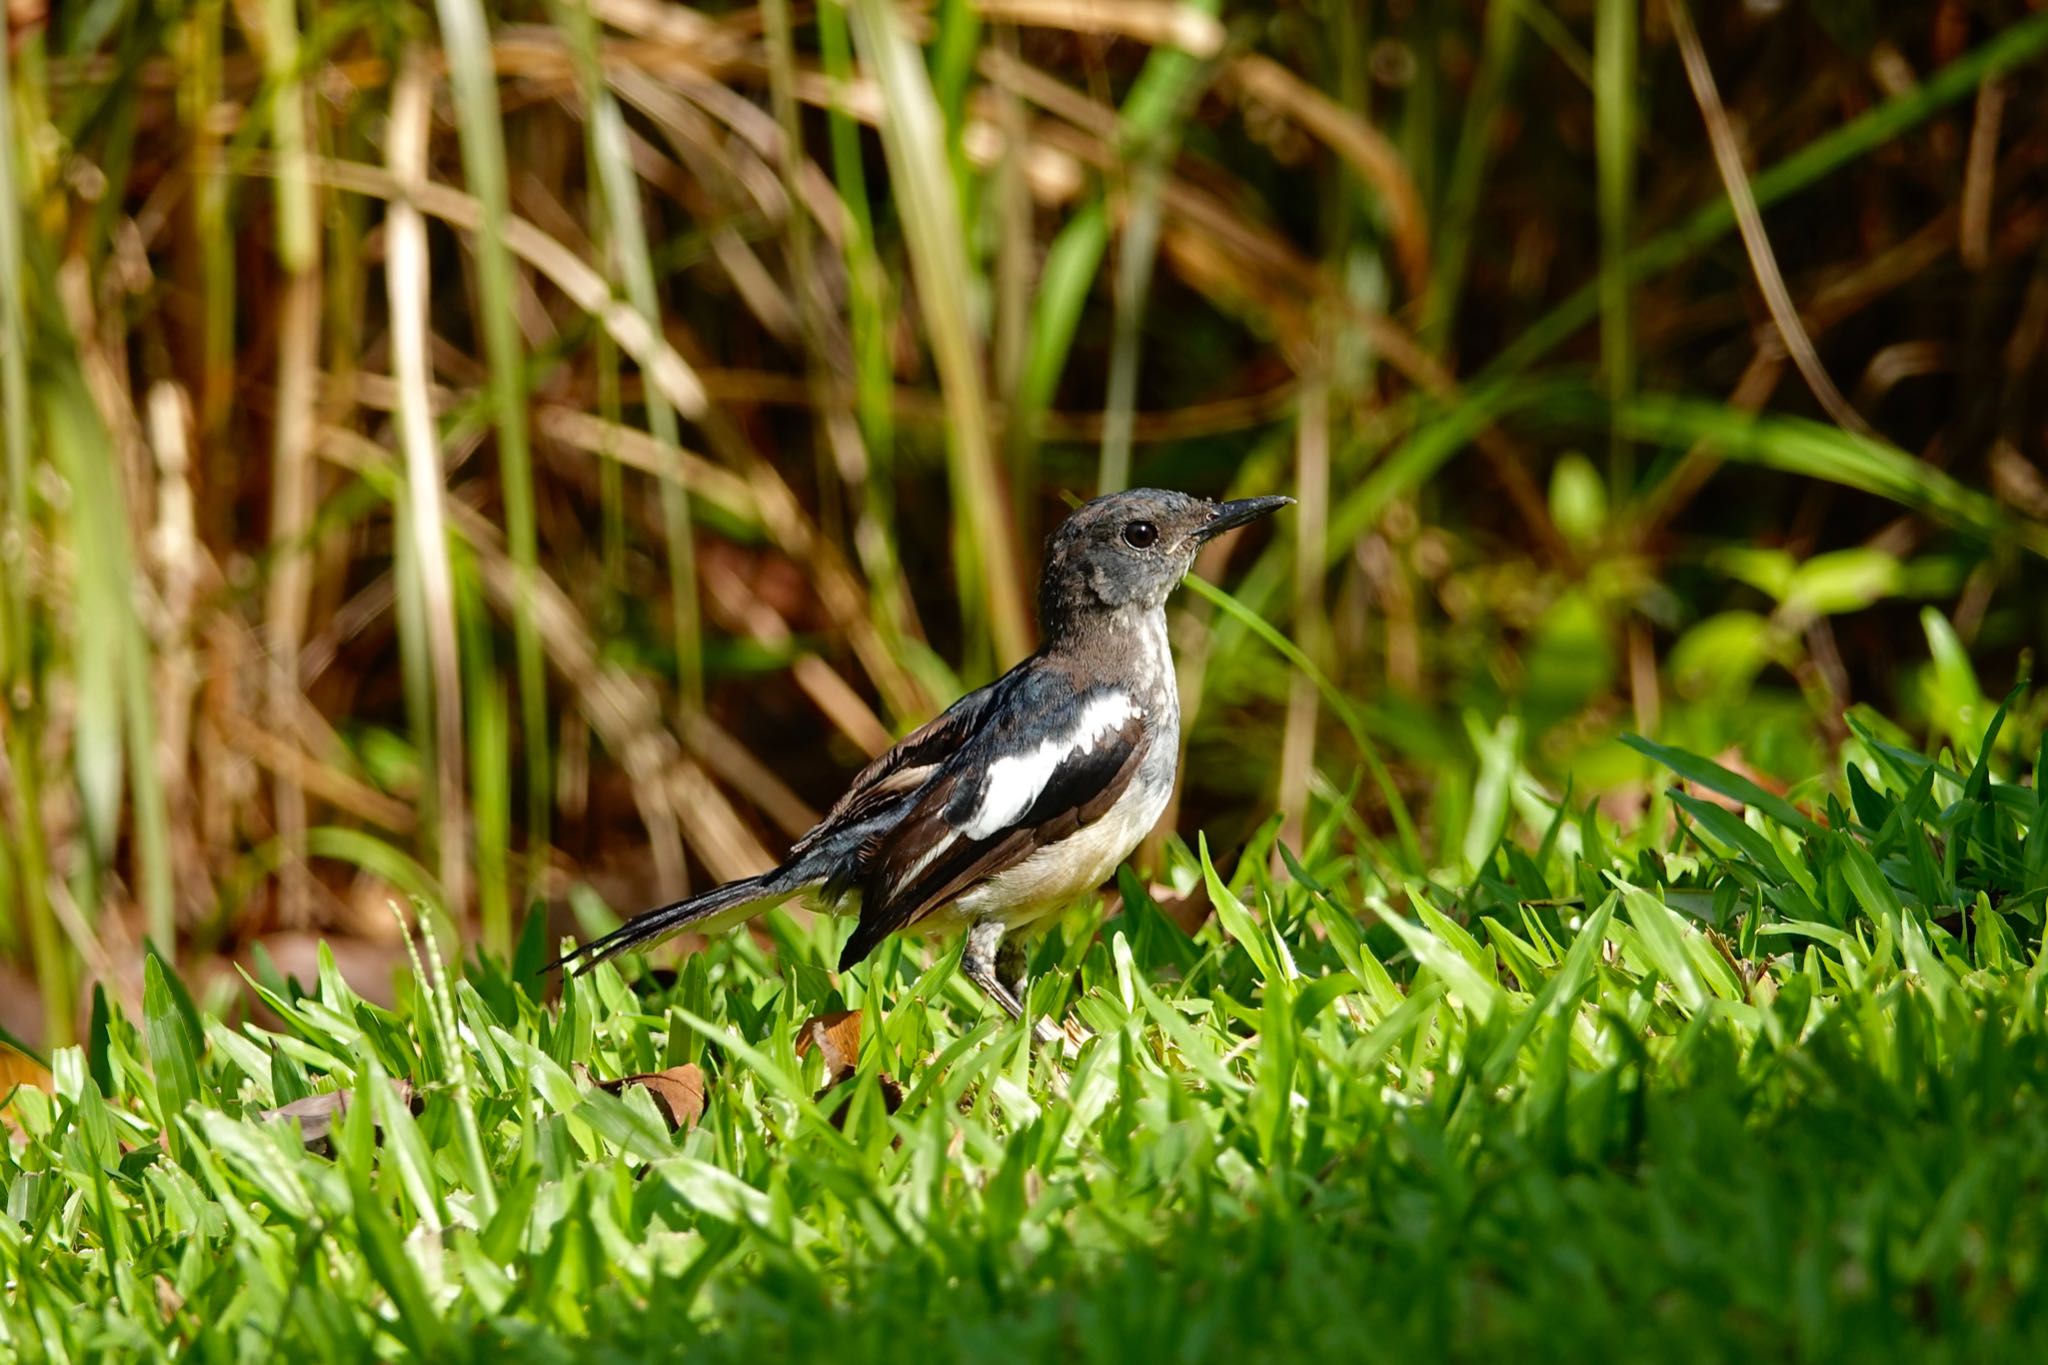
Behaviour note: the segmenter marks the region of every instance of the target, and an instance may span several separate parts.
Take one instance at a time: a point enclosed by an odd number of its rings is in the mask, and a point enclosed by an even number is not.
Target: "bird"
[[[859,964],[890,934],[964,934],[961,973],[1012,1018],[1023,1018],[1028,982],[1023,938],[1106,881],[1157,823],[1171,797],[1179,762],[1180,707],[1164,607],[1206,541],[1293,503],[1282,495],[1213,502],[1177,491],[1145,488],[1104,495],[1078,506],[1048,538],[1037,599],[1041,648],[994,681],[967,694],[864,767],[816,826],[796,840],[779,866],[643,913],[549,965],[579,972],[685,928],[717,933],[800,896],[856,923],[838,959],[842,973]],[[1062,1035],[1042,1019],[1033,1028],[1042,1043]]]

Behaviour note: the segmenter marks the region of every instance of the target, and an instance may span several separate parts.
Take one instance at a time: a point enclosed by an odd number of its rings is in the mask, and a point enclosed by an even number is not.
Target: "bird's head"
[[[1041,627],[1049,637],[1096,612],[1160,606],[1185,576],[1202,544],[1212,537],[1291,504],[1290,497],[1272,496],[1215,502],[1168,490],[1135,489],[1099,497],[1079,507],[1048,538],[1039,598]]]

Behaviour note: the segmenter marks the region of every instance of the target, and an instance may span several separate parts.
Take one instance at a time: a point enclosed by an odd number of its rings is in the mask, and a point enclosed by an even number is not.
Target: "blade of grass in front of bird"
[[[491,32],[479,0],[435,0],[449,72],[465,174],[482,216],[472,240],[478,270],[479,308],[497,438],[508,546],[520,588],[511,602],[526,781],[527,886],[536,891],[545,868],[551,810],[550,740],[543,656],[531,585],[537,569],[537,538],[523,351],[516,327],[513,257],[504,240],[510,200]]]
[[[1307,655],[1255,612],[1251,611],[1225,590],[1193,574],[1185,582],[1190,589],[1244,625],[1310,679],[1323,698],[1346,727],[1386,801],[1411,867],[1419,871],[1424,865],[1421,843],[1406,803],[1380,757],[1354,704]]]

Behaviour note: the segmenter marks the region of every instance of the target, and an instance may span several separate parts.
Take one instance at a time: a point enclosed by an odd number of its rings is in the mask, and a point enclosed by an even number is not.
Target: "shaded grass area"
[[[1022,1027],[983,1015],[943,954],[890,944],[867,972],[830,974],[831,929],[785,915],[662,969],[605,967],[540,1005],[529,973],[549,947],[531,924],[513,960],[417,969],[393,1012],[358,998],[327,963],[313,985],[262,980],[270,1027],[203,1017],[153,962],[139,1022],[100,1002],[89,1043],[53,1056],[54,1090],[13,1097],[24,1139],[5,1148],[0,1332],[25,1359],[188,1353],[198,1358],[841,1358],[1214,1359],[1315,1354],[1659,1359],[2028,1358],[2048,1343],[2040,1187],[2048,1172],[2048,974],[2038,945],[2048,878],[2048,811],[2038,790],[2000,778],[2000,711],[1983,742],[1932,760],[1868,735],[1843,784],[1776,797],[1707,759],[1644,745],[1684,780],[1626,843],[1592,813],[1559,808],[1540,843],[1499,845],[1457,889],[1419,878],[1383,897],[1329,828],[1311,828],[1298,855],[1263,833],[1227,879],[1202,849],[1177,849],[1156,889],[1123,877],[1121,914],[1077,913],[1037,950],[1034,1009],[1075,1014],[1096,1034],[1072,1061],[1029,1049]],[[1177,926],[1191,892],[1216,911],[1192,939]],[[315,1118],[337,1088],[358,1102]]]

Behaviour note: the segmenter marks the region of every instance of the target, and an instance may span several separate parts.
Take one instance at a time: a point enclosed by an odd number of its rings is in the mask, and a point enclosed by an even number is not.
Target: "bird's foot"
[[[1033,1022],[1033,1034],[1035,1043],[1040,1046],[1060,1048],[1064,1056],[1070,1060],[1078,1057],[1081,1047],[1094,1036],[1088,1030],[1072,1019],[1057,1023],[1050,1019],[1041,1017]]]
[[[1012,1018],[1024,1018],[1028,987],[1024,953],[1016,939],[1004,939],[1004,927],[998,922],[988,922],[970,928],[961,967],[963,973]],[[1060,1046],[1064,1056],[1072,1060],[1092,1034],[1071,1019],[1061,1022],[1041,1017],[1032,1022],[1033,1041],[1040,1046]]]

